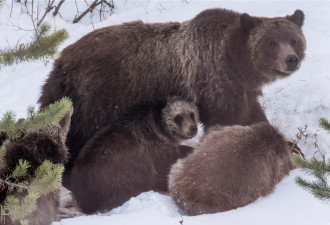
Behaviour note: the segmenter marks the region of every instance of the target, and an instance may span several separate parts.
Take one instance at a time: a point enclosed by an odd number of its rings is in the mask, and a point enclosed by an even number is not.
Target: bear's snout
[[[285,60],[287,66],[287,70],[290,71],[295,71],[297,68],[299,61],[298,57],[295,55],[288,55],[286,59]]]

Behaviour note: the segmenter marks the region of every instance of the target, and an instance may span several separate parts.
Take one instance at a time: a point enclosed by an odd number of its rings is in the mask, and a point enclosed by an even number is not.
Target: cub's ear
[[[298,10],[295,11],[293,15],[289,16],[286,16],[286,20],[287,19],[292,22],[296,24],[297,26],[301,27],[303,25],[305,16],[304,15],[303,11],[302,11],[298,9]]]
[[[61,128],[61,137],[64,142],[66,141],[66,137],[68,133],[70,127],[71,117],[73,112],[73,108],[71,108],[65,115],[61,120],[59,123],[59,124]]]

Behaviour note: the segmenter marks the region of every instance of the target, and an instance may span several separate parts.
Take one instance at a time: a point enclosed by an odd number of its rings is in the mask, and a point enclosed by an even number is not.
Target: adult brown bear
[[[143,101],[164,101],[170,94],[193,100],[200,110],[200,119],[206,128],[212,125],[229,125],[236,124],[245,125],[268,120],[256,98],[261,92],[262,86],[279,78],[286,77],[299,68],[305,52],[305,40],[302,30],[304,15],[299,9],[291,16],[272,18],[253,17],[224,9],[210,9],[202,12],[191,20],[181,23],[167,23],[145,24],[139,21],[104,28],[91,32],[63,50],[43,88],[39,101],[43,107],[65,96],[71,97],[75,109],[67,142],[72,157],[66,166],[66,176],[70,173],[75,159],[83,146],[99,129],[120,119],[130,107]],[[69,180],[64,179],[65,186],[69,187]]]

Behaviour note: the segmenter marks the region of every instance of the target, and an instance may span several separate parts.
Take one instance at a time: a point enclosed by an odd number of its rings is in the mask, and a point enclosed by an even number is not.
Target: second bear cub
[[[167,176],[171,166],[177,159],[185,156],[187,148],[179,148],[180,141],[194,137],[197,133],[197,125],[199,118],[198,110],[195,104],[175,98],[170,98],[166,104],[160,103],[139,105],[131,109],[124,119],[119,122],[114,126],[102,130],[84,146],[76,161],[72,172],[71,179],[72,191],[78,204],[84,213],[92,213],[98,211],[105,211],[121,205],[132,197],[136,196],[142,192],[153,190],[158,191],[167,191]]]
[[[280,133],[268,123],[260,123],[250,126],[234,126],[222,127],[218,126],[211,129],[206,133],[198,147],[188,157],[179,160],[171,169],[169,177],[169,185],[170,193],[177,205],[188,215],[193,215],[222,212],[244,206],[254,201],[258,198],[266,195],[272,192],[276,184],[293,169],[292,158],[291,160],[292,153],[286,141]]]

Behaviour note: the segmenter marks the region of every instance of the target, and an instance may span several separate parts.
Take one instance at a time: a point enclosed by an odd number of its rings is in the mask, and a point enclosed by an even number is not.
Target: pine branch
[[[330,161],[327,163],[324,161],[317,160],[316,158],[313,158],[309,160],[305,160],[300,157],[295,157],[294,160],[294,164],[298,167],[299,167],[304,171],[309,174],[314,176],[319,179],[324,180],[327,172],[330,172]]]
[[[50,161],[46,160],[38,167],[35,173],[35,177],[33,179],[29,184],[25,185],[11,183],[7,181],[2,181],[5,183],[15,188],[22,188],[28,191],[28,194],[24,198],[16,197],[10,195],[6,197],[4,203],[1,207],[0,216],[2,217],[6,216],[10,216],[13,221],[19,221],[23,224],[26,224],[27,220],[25,220],[26,216],[32,213],[36,209],[37,205],[37,201],[40,196],[45,195],[49,193],[58,189],[61,185],[62,175],[64,171],[64,166],[60,164],[54,164]]]
[[[16,116],[12,111],[8,111],[10,112],[5,113],[2,118],[0,122],[0,132],[4,132],[8,135],[10,139],[13,139],[17,137],[18,135],[15,129],[15,124]]]
[[[6,197],[3,207],[6,213],[6,215],[9,215],[12,219],[14,221],[19,220],[23,220],[24,218],[35,210],[37,206],[37,200],[40,196],[38,193],[34,192],[29,192],[28,196],[27,194],[21,201],[18,197],[15,197],[10,195]]]
[[[15,169],[12,173],[11,177],[16,178],[14,179],[18,179],[24,177],[26,175],[27,171],[30,166],[30,164],[25,160],[20,159],[18,163],[18,164]]]
[[[49,24],[45,23],[41,25],[36,29],[36,30],[34,38],[34,40],[40,40],[40,39],[45,37],[49,31],[50,31],[51,27]]]
[[[317,198],[318,198],[323,201],[328,202],[330,201],[330,188],[326,182],[309,182],[300,177],[297,177],[296,180],[297,184],[298,184],[306,190],[312,194]]]
[[[36,115],[35,108],[36,107],[30,106],[29,105],[28,110],[27,117],[30,118],[34,117]]]
[[[327,164],[325,161],[316,160],[318,159],[314,158],[310,159],[312,160],[305,160],[300,157],[295,157],[294,160],[294,164],[302,169],[307,173],[314,176],[316,179],[316,181],[310,182],[300,177],[296,177],[296,183],[300,186],[305,189],[316,197],[323,201],[328,202],[330,201],[330,188],[327,179],[330,173],[330,159]]]
[[[51,125],[54,125],[60,122],[60,121],[64,116],[68,110],[70,110],[72,106],[72,101],[65,97],[60,100],[50,105],[39,112],[35,113],[31,106],[28,110],[29,117],[25,120],[21,119],[15,122],[15,115],[13,112],[9,112],[5,113],[0,123],[0,132],[3,132],[7,134],[10,140],[15,140],[19,138],[23,134],[37,131]]]
[[[46,127],[50,125],[54,125],[60,122],[60,121],[71,107],[72,107],[72,103],[70,99],[66,97],[65,97],[60,100],[50,105],[43,109],[37,114],[36,114],[32,117],[26,120],[24,129],[27,133],[39,130]]]
[[[10,65],[24,61],[30,61],[37,60],[41,58],[50,58],[54,57],[57,52],[57,48],[63,41],[67,39],[68,33],[64,30],[59,30],[48,36],[43,36],[49,29],[49,25],[41,25],[38,32],[38,38],[35,37],[35,39],[32,43],[26,44],[22,44],[17,48],[4,51],[0,51],[0,65],[4,65],[6,66]]]
[[[320,118],[319,121],[319,125],[323,128],[328,131],[330,131],[330,121],[324,118]]]
[[[46,160],[39,166],[35,173],[35,179],[31,182],[30,186],[31,190],[32,190],[43,195],[43,194],[51,192],[59,188],[61,184],[62,176],[63,171],[64,173],[64,166],[60,164],[54,164],[50,161]]]

